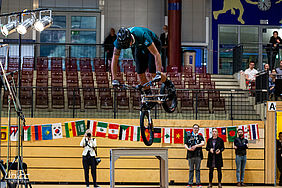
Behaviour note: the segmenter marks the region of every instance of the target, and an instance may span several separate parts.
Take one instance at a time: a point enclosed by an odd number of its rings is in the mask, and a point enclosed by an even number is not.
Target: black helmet
[[[121,28],[120,28],[117,34],[117,39],[118,43],[122,49],[126,49],[129,48],[131,40],[131,34],[129,30],[127,28],[123,27]]]

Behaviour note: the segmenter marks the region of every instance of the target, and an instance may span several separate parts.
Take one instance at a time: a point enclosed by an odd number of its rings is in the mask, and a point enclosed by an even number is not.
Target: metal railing
[[[21,87],[21,93],[20,100],[25,116],[33,118],[105,118],[134,119],[139,118],[140,103],[140,99],[138,91],[130,90],[121,90],[110,88],[76,88],[54,87]],[[225,89],[217,90],[189,89],[177,89],[178,101],[178,106],[175,112],[170,114],[166,113],[159,104],[152,111],[155,119],[186,119],[195,120],[199,119],[220,120],[262,120],[264,117],[264,106],[265,98],[262,98],[264,90],[248,91],[250,90],[229,90]],[[2,88],[1,109],[1,117],[7,117],[7,107],[8,95],[6,91],[4,93]],[[14,111],[11,116],[16,117]],[[159,92],[154,89],[154,92]]]

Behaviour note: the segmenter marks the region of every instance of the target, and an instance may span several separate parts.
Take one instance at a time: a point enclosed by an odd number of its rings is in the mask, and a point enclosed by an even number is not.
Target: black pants
[[[165,73],[167,70],[167,48],[163,48],[162,47],[161,52],[162,66]]]
[[[277,166],[279,170],[280,174],[279,183],[281,186],[282,182],[282,159],[277,159]]]
[[[213,177],[214,168],[209,168],[209,183],[212,183]],[[221,167],[219,168],[217,168],[218,176],[218,182],[221,183],[222,178],[222,174]]]
[[[91,166],[91,172],[93,180],[93,184],[96,185],[97,185],[96,180],[96,164],[95,157],[92,157],[89,155],[85,156],[83,156],[83,163],[84,173],[86,186],[89,186],[89,166]]]

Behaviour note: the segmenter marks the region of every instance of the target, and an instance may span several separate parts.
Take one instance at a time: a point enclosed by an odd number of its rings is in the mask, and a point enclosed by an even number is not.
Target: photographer
[[[81,141],[80,146],[82,146],[84,149],[82,154],[83,158],[82,163],[83,161],[83,165],[85,178],[86,187],[89,188],[89,166],[91,166],[91,172],[93,180],[94,187],[99,187],[96,182],[96,162],[95,158],[96,154],[95,150],[96,144],[96,140],[95,138],[91,138],[91,131],[88,129],[85,134]]]
[[[198,188],[199,188],[203,187],[201,185],[200,174],[201,160],[203,159],[203,155],[202,148],[204,145],[204,138],[200,135],[198,134],[199,130],[199,126],[198,124],[194,124],[193,127],[193,133],[187,132],[187,137],[185,143],[185,147],[187,150],[187,158],[189,165],[189,180],[187,188],[188,187],[192,187],[193,183],[194,173],[194,168],[196,172],[196,184]]]

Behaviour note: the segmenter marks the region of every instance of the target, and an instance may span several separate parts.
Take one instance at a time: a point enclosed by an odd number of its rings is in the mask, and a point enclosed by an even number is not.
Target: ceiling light
[[[1,31],[4,36],[7,36],[12,33],[16,31],[17,23],[17,21],[14,21],[10,22],[8,24],[4,25],[1,27]]]
[[[40,32],[47,28],[51,26],[52,22],[53,21],[51,17],[47,16],[46,16],[41,19],[36,21],[34,25],[35,29]]]
[[[35,21],[34,18],[29,18],[27,19],[23,22],[19,24],[17,28],[17,32],[22,35],[24,35],[27,31],[29,29],[32,27]]]

